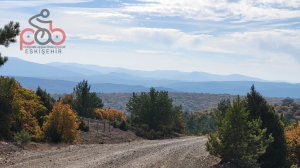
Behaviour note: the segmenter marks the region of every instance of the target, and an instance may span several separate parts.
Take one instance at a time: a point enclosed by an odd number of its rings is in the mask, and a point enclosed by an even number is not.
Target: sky
[[[198,71],[224,75],[235,74],[240,74],[272,81],[285,81],[300,84],[300,0],[158,0],[129,0],[125,1],[117,0],[66,0],[6,1],[0,0],[0,28],[10,21],[20,22],[21,30],[28,28],[34,28],[28,22],[29,18],[40,13],[42,9],[48,9],[50,13],[49,17],[40,19],[51,20],[54,28],[59,28],[66,32],[67,39],[61,46],[65,46],[61,54],[26,54],[24,50],[20,52],[20,36],[17,43],[12,44],[7,48],[0,46],[0,51],[2,55],[21,58],[28,61],[40,63],[59,62],[71,62],[111,67],[121,67],[139,70],[176,70],[188,72]],[[24,39],[29,41],[33,40],[34,34],[26,33]],[[48,24],[44,24],[40,27],[47,28]],[[57,37],[62,35],[56,32]]]

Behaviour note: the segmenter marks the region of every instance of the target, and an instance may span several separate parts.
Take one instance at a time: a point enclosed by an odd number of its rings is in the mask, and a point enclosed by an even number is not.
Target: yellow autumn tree
[[[124,120],[125,122],[126,118],[126,117],[122,111],[112,108],[106,109],[105,110],[101,108],[97,108],[94,110],[95,118],[97,118],[104,119],[112,121],[120,121],[120,122]]]
[[[72,94],[67,94],[60,100],[62,103],[63,104],[69,104],[71,107],[71,109],[73,105],[75,100],[74,97],[74,95]]]
[[[106,110],[108,114],[108,118],[106,119],[117,121],[115,120],[119,121],[126,120],[126,117],[122,111],[112,108],[108,108],[110,109],[106,109]]]
[[[57,102],[50,113],[48,119],[43,126],[43,129],[47,138],[54,142],[61,142],[61,141],[70,143],[71,142],[77,138],[79,134],[79,130],[77,130],[79,125],[79,123],[77,120],[76,114],[71,109],[69,104],[64,104],[61,102]]]
[[[17,130],[24,128],[26,130],[32,135],[32,139],[37,141],[43,139],[43,137],[41,129],[38,123],[38,119],[46,115],[47,110],[42,104],[39,97],[35,94],[33,90],[29,90],[19,86],[15,95],[13,103],[13,110],[14,110],[18,111],[18,115],[16,117],[14,122],[15,122],[16,127],[20,126]]]
[[[29,90],[22,87],[17,81],[12,78],[4,77],[1,76],[0,79],[0,138],[2,137],[7,138],[11,138],[13,134],[24,130],[30,133],[33,140],[37,141],[43,138],[41,129],[37,120],[47,114],[46,113],[47,109],[43,105],[39,97],[35,94],[33,90]]]
[[[103,116],[104,118],[104,115],[106,115],[106,113],[104,109],[100,108],[96,108],[94,111],[94,118],[102,120],[103,118],[104,120]]]
[[[289,151],[288,158],[289,164],[296,164],[300,165],[300,121],[299,121],[289,126],[285,131],[286,139],[288,146],[288,153]]]

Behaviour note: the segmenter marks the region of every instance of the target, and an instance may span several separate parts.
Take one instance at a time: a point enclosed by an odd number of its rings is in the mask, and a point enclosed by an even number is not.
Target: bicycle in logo
[[[45,9],[41,10],[40,14],[35,15],[29,19],[29,24],[33,27],[37,29],[36,33],[35,30],[31,28],[27,28],[22,31],[20,35],[20,50],[23,50],[23,44],[27,45],[31,45],[35,43],[34,42],[38,43],[40,45],[46,45],[50,42],[54,45],[60,45],[64,42],[66,38],[66,34],[65,33],[62,29],[58,28],[53,28],[52,25],[52,21],[44,21],[38,18],[39,17],[48,18],[50,14],[49,10]],[[24,41],[23,36],[25,32],[29,32],[34,33],[34,40],[33,40],[29,42]],[[61,41],[57,42],[53,41],[51,32],[52,33],[54,33],[55,32],[59,32],[62,34],[62,38]],[[38,22],[46,24],[49,23],[49,30],[38,26],[31,22],[35,19],[35,17]],[[41,33],[40,39],[41,38],[42,38],[46,35],[48,35],[48,39],[45,41],[44,42],[40,41],[38,37],[39,33]]]

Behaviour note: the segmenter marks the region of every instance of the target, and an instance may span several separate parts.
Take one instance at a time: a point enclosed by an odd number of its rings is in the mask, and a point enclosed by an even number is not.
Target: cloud
[[[298,50],[300,53],[300,41],[296,39],[300,39],[300,30],[284,29],[274,29],[272,30],[264,31],[242,32],[238,32],[230,34],[232,40],[231,41],[233,42],[242,44],[247,45],[251,45],[251,47],[247,47],[245,46],[242,48],[247,48],[258,49],[262,51],[278,53],[278,52],[285,53],[289,53],[289,51],[293,48],[294,50]],[[238,51],[242,53],[242,50]]]
[[[235,32],[231,33],[214,35],[210,34],[197,34],[194,32],[188,33],[177,29],[161,28],[135,27],[126,28],[120,27],[98,28],[94,29],[103,33],[88,34],[84,32],[78,36],[83,39],[94,39],[102,41],[111,42],[119,41],[128,42],[132,44],[139,43],[143,44],[151,48],[155,48],[161,50],[170,49],[174,50],[178,49],[182,49],[194,51],[202,51],[218,53],[246,55],[251,55],[251,57],[258,58],[270,59],[274,57],[271,53],[279,54],[280,53],[292,56],[293,57],[298,57],[300,42],[300,30],[286,29],[259,30],[255,31]]]
[[[89,34],[85,33],[78,35],[80,38],[87,39],[96,39],[102,41],[119,41],[135,43],[140,43],[144,44],[148,46],[153,46],[163,48],[171,48],[175,49],[179,48],[188,49],[196,49],[201,43],[201,39],[208,36],[202,34],[198,35],[190,34],[184,32],[177,29],[166,29],[158,28],[136,27],[126,28],[116,27],[112,27],[106,30],[99,28],[100,29],[94,28],[99,31],[102,30],[104,34],[99,34],[97,33],[93,34]]]
[[[234,53],[234,52],[226,50],[227,49],[222,49],[215,46],[209,46],[201,45],[203,46],[199,46],[197,49],[197,50],[202,51],[212,52],[219,53]]]
[[[296,0],[285,1],[279,0],[254,0],[234,1],[206,0],[197,1],[193,0],[175,0],[171,1],[167,0],[140,0],[141,3],[126,3],[123,9],[126,12],[159,17],[165,16],[170,17],[179,17],[188,19],[201,20],[219,21],[228,19],[232,20],[241,21],[259,21],[272,20],[285,19],[298,18],[300,15],[300,10],[298,9],[300,6],[300,1]]]
[[[134,50],[138,53],[145,54],[162,54],[166,52],[162,51],[150,50],[149,50]]]
[[[116,18],[129,19],[133,19],[134,17],[128,14],[124,14],[117,12],[96,12],[80,11],[67,11],[64,13],[68,14],[79,15],[88,16],[86,17],[101,18],[106,18],[111,19]]]
[[[267,31],[261,31],[239,32],[228,34],[208,37],[202,40],[203,45],[200,46],[200,50],[204,50],[203,47],[216,48],[218,49],[210,52],[223,53],[231,53],[226,56],[229,60],[235,60],[234,55],[238,55],[239,59],[243,60],[247,62],[255,62],[258,64],[274,65],[287,66],[285,67],[299,66],[300,62],[299,54],[300,52],[300,40],[296,40],[300,38],[300,30],[280,29],[275,29]],[[221,48],[221,51],[217,50]]]
[[[129,19],[133,18],[132,14],[142,15],[158,17],[164,16],[171,17],[179,17],[187,19],[216,21],[229,20],[244,22],[251,21],[259,21],[274,20],[298,18],[300,15],[300,0],[291,0],[287,1],[279,0],[206,0],[197,1],[193,0],[150,0],[139,0],[137,1],[128,2],[116,1],[108,1],[103,3],[111,2],[118,3],[117,7],[111,7],[106,9],[118,12],[101,12],[95,13],[87,11],[69,11],[69,14],[78,14],[93,17],[120,17]],[[51,1],[45,0],[40,0],[20,1],[14,0],[16,1],[1,1],[1,5],[0,8],[5,8],[28,7],[45,5],[49,4],[74,3],[80,3],[84,2],[93,4],[92,0],[55,0]],[[97,9],[97,5],[96,7],[89,9]]]
[[[89,2],[93,0],[50,0],[52,1],[46,0],[31,0],[27,1],[21,0],[13,0],[9,1],[5,0],[4,1],[0,0],[1,4],[0,9],[2,8],[3,9],[15,8],[24,7],[31,7],[44,5],[51,4],[69,3],[76,3]]]
[[[117,37],[113,35],[98,34],[94,35],[88,35],[80,34],[76,34],[76,36],[80,37],[82,39],[93,39],[107,42],[111,42],[118,41]]]

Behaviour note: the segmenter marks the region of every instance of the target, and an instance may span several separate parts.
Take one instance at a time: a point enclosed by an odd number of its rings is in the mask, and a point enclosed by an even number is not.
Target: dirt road
[[[184,137],[179,139],[149,141],[151,140],[144,140],[118,144],[103,144],[81,145],[72,145],[64,148],[39,151],[23,151],[15,155],[15,157],[7,158],[6,163],[2,163],[0,167],[70,167],[68,168],[82,167],[129,168],[149,167],[150,168],[162,167],[179,168],[209,167],[219,162],[219,159],[211,156],[206,152],[204,143],[208,140],[204,137]]]

